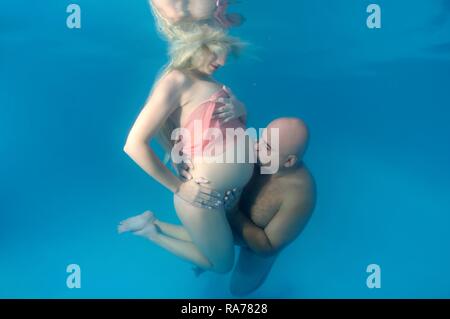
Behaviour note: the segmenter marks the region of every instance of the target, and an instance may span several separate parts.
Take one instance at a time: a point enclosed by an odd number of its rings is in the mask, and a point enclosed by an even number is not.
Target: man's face
[[[257,155],[257,160],[259,165],[268,169],[273,173],[277,172],[279,168],[280,158],[280,154],[279,150],[280,146],[279,131],[277,128],[269,127],[260,132],[260,135],[258,141],[255,145],[255,151]]]
[[[271,145],[265,139],[262,134],[255,145],[255,151],[257,155],[257,161],[259,165],[264,166],[262,165],[267,165],[266,160],[262,154],[264,152],[269,156],[270,156],[272,149]],[[265,133],[267,129],[264,129]]]

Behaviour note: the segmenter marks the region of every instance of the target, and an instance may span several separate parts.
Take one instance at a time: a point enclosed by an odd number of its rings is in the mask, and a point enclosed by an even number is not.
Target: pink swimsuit
[[[231,92],[227,87],[223,86],[220,90],[212,95],[209,99],[198,106],[189,116],[187,121],[182,127],[187,130],[191,138],[186,138],[183,136],[182,142],[183,147],[182,150],[183,154],[192,157],[204,154],[205,150],[215,146],[215,143],[219,143],[223,142],[224,146],[226,142],[226,128],[241,128],[245,130],[245,125],[238,119],[234,119],[226,123],[222,123],[217,119],[212,118],[214,112],[217,107],[223,106],[223,103],[216,101],[220,98],[231,98]],[[209,136],[206,135],[206,131],[211,128],[215,128],[220,130],[224,141],[213,134]],[[221,155],[216,153],[208,153],[214,155]]]

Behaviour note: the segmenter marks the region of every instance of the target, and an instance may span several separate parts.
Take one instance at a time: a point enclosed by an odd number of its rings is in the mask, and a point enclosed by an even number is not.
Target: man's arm
[[[314,207],[314,197],[306,193],[299,197],[298,190],[286,194],[279,210],[267,226],[263,229],[254,224],[248,217],[236,208],[234,212],[230,216],[230,223],[236,236],[241,240],[247,244],[247,246],[257,254],[264,256],[271,256],[276,254],[283,248],[295,239],[300,233],[308,220],[311,213]]]
[[[275,251],[279,251],[296,239],[303,229],[310,217],[315,205],[315,199],[314,194],[305,193],[299,194],[299,189],[291,191],[285,195],[283,201],[279,210],[264,230],[271,244],[272,249]]]
[[[232,213],[229,214],[229,221],[232,228],[237,243],[242,246],[246,246],[256,253],[260,255],[269,255],[269,252],[272,251],[270,242],[263,229],[254,224],[251,220],[236,207],[235,206]]]

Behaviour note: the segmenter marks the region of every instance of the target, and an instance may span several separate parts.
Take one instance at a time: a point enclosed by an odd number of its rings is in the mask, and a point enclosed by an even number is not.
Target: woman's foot
[[[159,234],[160,233],[158,227],[153,223],[147,223],[144,228],[140,229],[142,230],[136,231],[134,233],[135,235],[140,236],[146,238],[150,240],[154,240]]]
[[[147,224],[153,224],[156,219],[152,211],[145,211],[145,212],[139,215],[132,217],[129,218],[121,222],[120,223],[118,227],[118,233],[121,234],[125,232],[130,232],[128,231],[134,232],[139,231],[145,228]]]

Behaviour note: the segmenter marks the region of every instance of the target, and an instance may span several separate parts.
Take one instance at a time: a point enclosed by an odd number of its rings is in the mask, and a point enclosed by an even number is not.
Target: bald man
[[[308,129],[302,120],[295,118],[281,118],[272,121],[264,131],[257,144],[258,162],[253,177],[243,190],[239,203],[232,205],[232,201],[239,195],[231,193],[229,203],[233,206],[228,213],[228,218],[237,241],[241,246],[238,262],[232,274],[230,286],[230,291],[235,295],[245,295],[251,293],[263,284],[280,252],[297,238],[306,224],[315,207],[316,195],[314,179],[303,161],[303,157],[308,143]],[[271,159],[278,158],[279,170],[271,175],[263,175],[259,166],[269,166],[271,162],[264,162],[261,155],[262,147],[268,152]],[[272,143],[272,129],[277,129],[279,136],[279,143]]]

